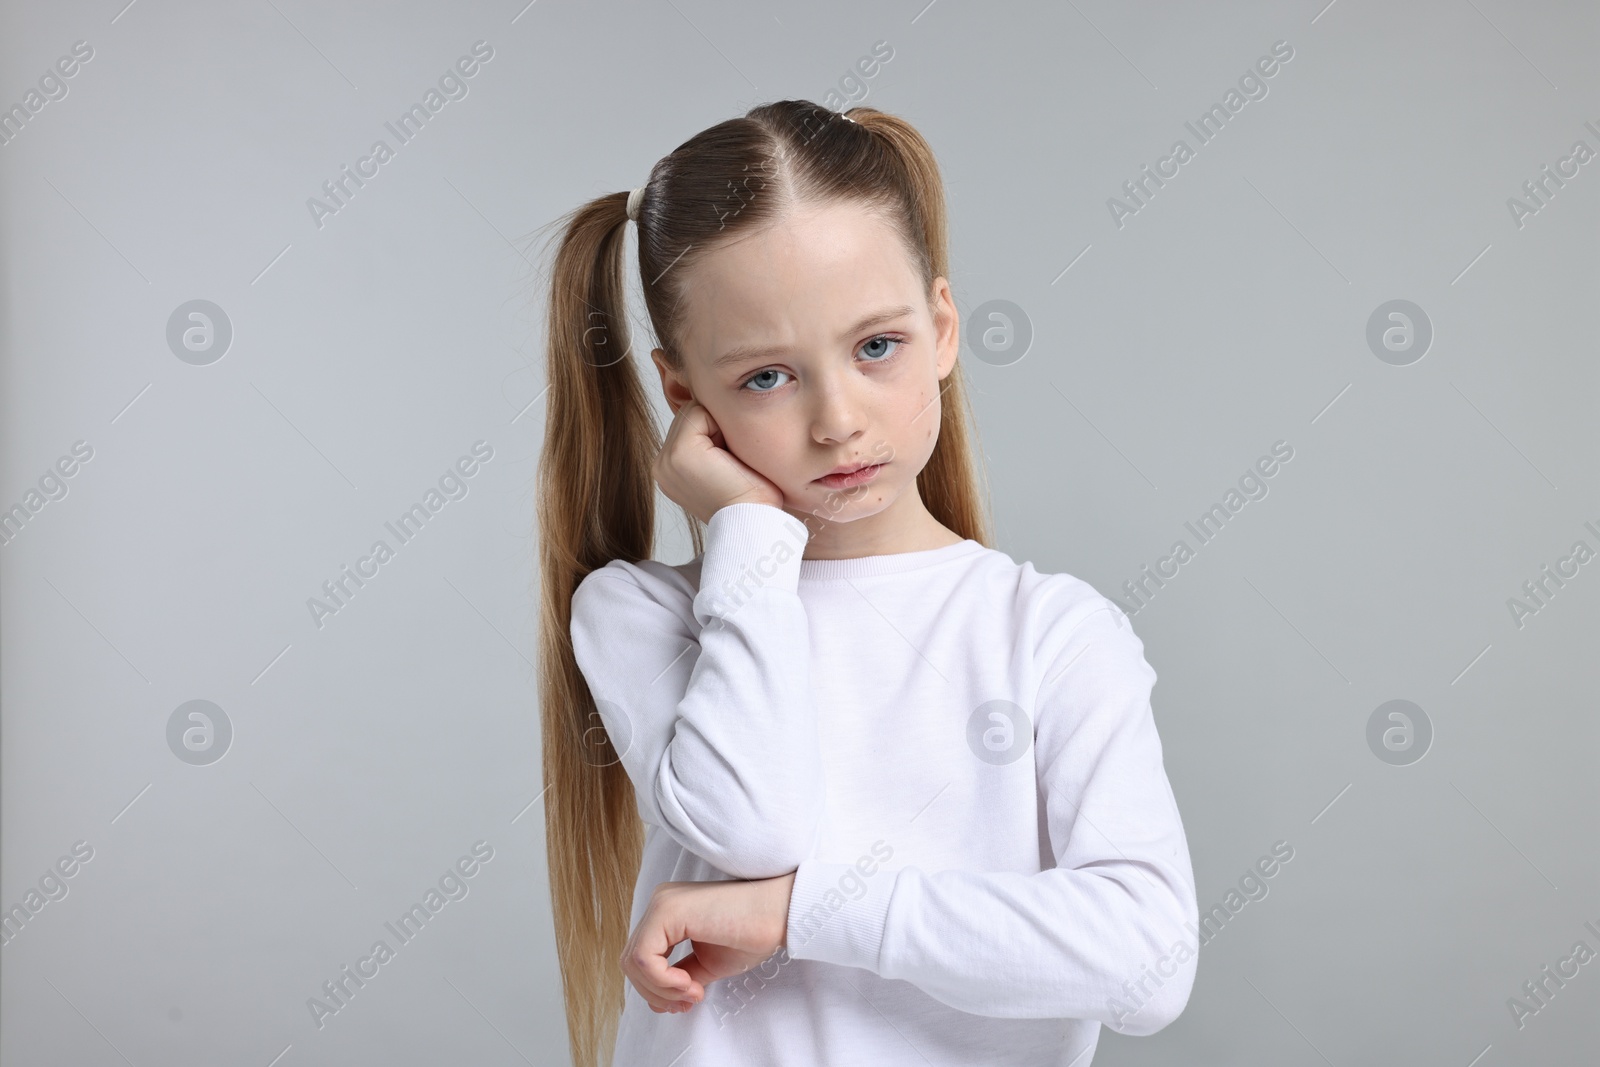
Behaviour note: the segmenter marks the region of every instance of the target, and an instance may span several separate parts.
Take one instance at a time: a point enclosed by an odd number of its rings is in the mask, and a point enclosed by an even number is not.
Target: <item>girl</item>
[[[1069,573],[1043,574],[991,547],[969,450],[956,311],[947,279],[944,193],[931,149],[908,122],[866,106],[841,115],[805,101],[782,101],[708,128],[659,161],[639,190],[601,196],[566,216],[552,275],[547,339],[549,406],[539,489],[542,593],[541,702],[550,880],[573,1063],[590,1067],[609,1051],[618,1066],[920,1064],[1089,1065],[1102,1022],[1132,1035],[1158,1031],[1182,1011],[1194,980],[1196,901],[1186,840],[1148,701],[1156,677],[1123,613]],[[674,421],[662,441],[630,354],[623,295],[624,233],[636,221],[643,296],[659,346],[651,352]],[[675,566],[651,560],[656,486],[689,516],[696,558]]]

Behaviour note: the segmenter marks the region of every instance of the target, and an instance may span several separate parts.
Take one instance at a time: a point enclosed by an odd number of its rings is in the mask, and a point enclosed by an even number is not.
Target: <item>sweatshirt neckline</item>
[[[837,559],[800,559],[799,579],[804,581],[856,578],[899,573],[916,570],[972,555],[985,550],[985,546],[970,538],[956,543],[927,550]]]

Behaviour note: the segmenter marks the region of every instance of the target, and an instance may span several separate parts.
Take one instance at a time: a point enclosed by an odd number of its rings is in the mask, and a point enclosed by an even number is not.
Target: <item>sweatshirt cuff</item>
[[[786,931],[786,951],[791,958],[815,960],[877,972],[889,905],[899,871],[876,870],[876,875],[863,873],[858,864],[826,863],[807,859],[798,865],[791,892]]]
[[[694,611],[703,626],[708,617],[729,615],[761,589],[771,587],[793,592],[798,588],[801,560],[810,535],[805,523],[775,506],[752,502],[741,502],[718,509],[709,521]]]

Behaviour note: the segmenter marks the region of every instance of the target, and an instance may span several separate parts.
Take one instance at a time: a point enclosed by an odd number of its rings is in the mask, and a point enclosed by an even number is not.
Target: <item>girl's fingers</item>
[[[705,993],[705,987],[718,978],[699,962],[696,952],[692,951],[676,963],[675,967],[684,972],[688,979],[687,988],[682,999],[703,1000]]]
[[[649,986],[629,977],[635,988],[656,1013],[670,1012],[682,1004],[694,1004],[703,999],[703,990],[689,988],[689,983],[685,982],[683,987],[669,987]]]
[[[702,417],[705,425],[705,429],[708,435],[720,439],[721,435],[720,427],[717,424],[709,409],[697,403],[699,410],[696,414]]]
[[[665,1011],[678,1002],[688,998],[678,989],[643,980],[630,971],[628,978],[635,989],[654,1011],[660,1012]]]
[[[665,1001],[689,1000],[703,994],[703,989],[698,989],[690,974],[680,966],[668,964],[665,953],[647,959],[642,979],[650,989],[651,993]]]
[[[624,958],[623,970],[642,997],[658,1011],[683,1000],[692,1000],[703,995],[703,988],[696,990],[694,980],[683,968],[667,963],[673,944],[658,916],[650,909],[642,919]]]
[[[672,1013],[682,1010],[680,1006],[687,1002],[680,998],[645,997],[653,1012],[660,1013]]]

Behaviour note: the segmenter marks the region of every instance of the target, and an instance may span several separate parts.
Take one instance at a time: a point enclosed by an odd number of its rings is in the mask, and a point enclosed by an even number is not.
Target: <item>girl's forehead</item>
[[[708,251],[688,268],[684,281],[684,294],[690,317],[704,320],[707,328],[720,321],[720,316],[757,317],[766,314],[780,317],[788,309],[813,305],[837,306],[845,295],[862,293],[861,301],[919,287],[916,266],[899,235],[879,217],[862,211],[834,211],[786,216],[757,231]]]
[[[691,280],[684,309],[684,341],[696,360],[715,370],[737,369],[736,354],[747,353],[752,364],[763,354],[775,356],[785,347],[851,344],[856,333],[891,317],[903,318],[926,306],[910,259],[888,242],[876,246],[816,263],[748,262],[736,270],[706,272]]]

